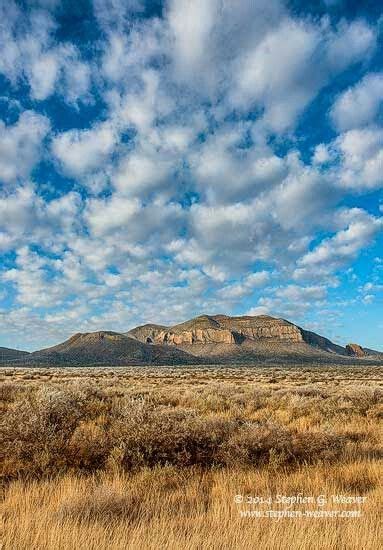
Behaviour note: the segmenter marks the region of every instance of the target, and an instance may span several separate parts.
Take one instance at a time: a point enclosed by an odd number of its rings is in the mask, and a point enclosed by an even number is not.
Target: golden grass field
[[[382,368],[370,366],[343,367],[173,367],[82,369],[0,369],[1,405],[2,550],[131,549],[326,549],[379,549],[381,540],[380,516],[382,508],[381,467]],[[303,517],[245,517],[256,512],[280,511],[286,509]],[[300,494],[315,502],[280,503],[278,495],[293,497]],[[332,496],[365,497],[364,502],[333,503]],[[272,503],[246,503],[248,496],[274,499]],[[320,510],[338,517],[305,517]],[[328,500],[321,507],[316,500],[321,494]],[[245,501],[236,503],[240,494]]]

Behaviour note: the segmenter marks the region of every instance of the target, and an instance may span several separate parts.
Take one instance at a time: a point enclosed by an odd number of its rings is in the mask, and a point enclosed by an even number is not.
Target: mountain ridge
[[[14,359],[28,355],[29,355],[29,352],[16,349],[14,349],[6,347],[0,347],[0,361]]]
[[[320,335],[304,329],[285,319],[272,317],[267,315],[251,316],[230,316],[222,314],[210,315],[205,314],[171,326],[149,323],[136,327],[125,333],[110,331],[98,331],[87,333],[76,333],[62,343],[30,353],[0,347],[0,364],[11,364],[17,366],[39,365],[68,366],[92,365],[97,366],[206,364],[292,362],[300,363],[315,362],[347,362],[375,360],[383,360],[383,353],[364,348],[357,344],[349,344],[343,347]],[[1,349],[7,350],[1,358]]]
[[[196,364],[198,360],[184,351],[155,345],[151,346],[140,342],[121,333],[110,331],[98,331],[89,333],[77,333],[58,345],[33,352],[19,360],[15,359],[12,364],[23,364],[35,366],[53,365],[62,366],[92,365],[99,366],[114,366],[152,364],[161,365],[178,363],[187,364]]]

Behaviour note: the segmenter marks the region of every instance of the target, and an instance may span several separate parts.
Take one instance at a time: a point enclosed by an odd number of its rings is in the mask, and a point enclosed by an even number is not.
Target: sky
[[[144,322],[173,324],[201,314],[266,314],[282,317],[343,344],[353,342],[383,351],[383,10],[376,1],[308,0],[0,0],[0,346],[33,350],[59,343],[74,333],[101,330],[125,331]]]

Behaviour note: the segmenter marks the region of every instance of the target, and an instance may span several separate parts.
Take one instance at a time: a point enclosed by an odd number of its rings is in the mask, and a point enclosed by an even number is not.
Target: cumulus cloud
[[[0,72],[14,85],[27,82],[30,88],[30,94],[33,99],[41,101],[46,99],[54,93],[60,93],[70,104],[87,97],[90,85],[91,74],[90,67],[81,58],[79,50],[72,43],[55,43],[55,33],[57,29],[57,24],[51,12],[44,9],[28,9],[22,10],[15,1],[11,0],[0,5],[0,20],[8,22],[0,27]],[[49,8],[48,2],[36,3],[35,8]]]
[[[49,307],[53,305],[57,305],[65,295],[63,287],[56,283],[46,293],[45,288],[48,284],[47,272],[44,268],[46,261],[42,257],[35,253],[31,253],[27,247],[22,247],[17,252],[16,267],[5,271],[2,276],[2,280],[6,282],[12,282],[15,286],[17,290],[17,299],[20,304],[31,306],[35,308],[42,307]]]
[[[367,75],[353,87],[348,89],[339,96],[332,107],[330,115],[333,122],[337,129],[341,131],[346,131],[366,125],[374,122],[380,106],[383,100],[383,73],[373,73]]]
[[[293,284],[287,286],[270,289],[270,295],[261,297],[256,306],[250,309],[247,313],[250,315],[259,315],[268,314],[280,317],[287,317],[297,320],[302,319],[306,312],[314,307],[318,308],[325,303],[325,299],[327,295],[327,291],[326,287],[318,285],[304,286],[300,286]]]
[[[139,150],[129,154],[122,160],[116,173],[113,178],[113,182],[116,188],[122,193],[129,195],[135,195],[144,196],[149,194],[154,191],[165,187],[165,181],[167,186],[171,187],[171,181],[168,183],[169,179],[171,180],[171,171],[173,167],[172,159],[160,154],[153,150]]]
[[[334,150],[338,155],[340,166],[338,173],[339,183],[341,186],[359,191],[379,188],[383,183],[383,129],[378,127],[367,128],[350,130],[340,135],[335,141],[334,146]]]
[[[214,0],[206,2],[190,2],[186,1],[169,1],[167,13],[172,59],[175,77],[180,82],[192,87],[197,95],[204,95],[216,102],[226,95],[221,115],[233,107],[246,113],[251,110],[258,111],[262,115],[262,124],[273,131],[282,132],[295,124],[297,118],[318,92],[335,74],[342,71],[348,66],[364,59],[373,52],[376,44],[376,31],[364,21],[343,22],[334,30],[325,19],[319,24],[306,20],[292,18],[281,1],[247,0],[237,2]]]
[[[88,130],[72,130],[59,134],[53,139],[52,146],[53,153],[59,162],[64,172],[73,177],[82,177],[96,170],[106,162],[116,144],[116,135],[112,126],[108,123],[100,123]]]
[[[304,255],[298,262],[298,267],[295,273],[296,278],[314,277],[335,271],[339,269],[355,258],[364,248],[368,246],[376,235],[383,228],[383,222],[382,218],[376,218],[359,209],[354,209],[340,213],[340,219],[347,223],[347,227],[341,230],[331,237],[324,240],[311,251]]]
[[[110,200],[94,199],[89,202],[85,213],[85,217],[90,229],[95,236],[101,236],[113,233],[116,238],[123,239],[132,245],[144,243],[146,247],[153,245],[157,247],[157,252],[173,239],[183,225],[184,217],[184,211],[178,203],[166,203],[159,199],[152,201],[146,205],[136,198],[128,198],[115,195]]]
[[[363,60],[367,56],[372,53],[376,45],[377,36],[374,28],[368,25],[366,21],[360,20],[356,20],[349,23],[342,21],[339,25],[336,33],[329,36],[328,48],[326,53],[331,67],[335,70],[342,70],[350,64]]]
[[[48,246],[53,252],[72,236],[75,226],[79,225],[78,215],[81,208],[81,197],[76,193],[69,193],[51,201],[45,201],[37,195],[34,188],[31,185],[17,188],[15,192],[0,194],[0,249],[8,250],[26,243]]]
[[[210,202],[220,203],[238,201],[259,195],[261,191],[281,182],[287,174],[287,168],[284,159],[274,154],[271,148],[264,143],[254,144],[248,148],[243,145],[246,135],[247,126],[223,126],[220,130],[211,135],[191,157],[190,164],[195,175],[199,191],[206,196]]]
[[[226,300],[238,301],[246,296],[251,294],[257,289],[265,286],[269,282],[270,278],[270,272],[265,270],[249,274],[240,282],[225,286],[220,289],[217,293],[218,296]]]
[[[329,147],[322,143],[316,146],[314,152],[312,159],[313,164],[315,165],[319,165],[324,164],[332,160],[332,153],[329,149]]]
[[[276,131],[284,130],[293,124],[298,116],[313,98],[318,91],[327,83],[333,74],[344,70],[347,66],[362,60],[373,51],[376,43],[376,32],[363,21],[347,24],[341,24],[335,32],[328,29],[320,28],[306,24],[291,22],[286,23],[278,32],[282,33],[281,37],[276,36],[275,45],[267,46],[267,53],[263,59],[274,54],[274,58],[270,59],[269,67],[274,67],[274,74],[279,74],[277,85],[272,87],[278,94],[270,101],[270,91],[265,83],[267,94],[265,120]]]
[[[231,82],[225,81],[225,77],[230,79],[230,73],[232,62],[255,41],[259,41],[278,21],[284,12],[284,8],[279,0],[244,0],[239,3],[232,0],[225,2],[221,0],[210,0],[205,2],[201,0],[194,2],[171,0],[168,4],[166,18],[169,25],[169,43],[175,76],[179,81],[188,83],[195,90],[216,96],[219,87],[225,88]]]
[[[280,0],[213,0],[203,1],[170,0],[149,10],[148,3],[137,0],[93,0],[91,8],[98,34],[97,44],[64,28],[63,6],[53,0],[35,0],[22,11],[16,2],[1,3],[0,15],[7,24],[0,27],[0,72],[5,83],[5,95],[18,94],[16,110],[7,98],[1,102],[4,122],[0,122],[0,179],[3,186],[0,191],[0,249],[9,254],[0,269],[0,277],[13,306],[8,318],[0,309],[0,318],[12,335],[29,320],[44,333],[59,340],[73,329],[93,330],[100,328],[123,330],[141,321],[174,322],[206,310],[268,312],[284,316],[306,314],[311,307],[321,308],[326,299],[326,284],[335,282],[338,272],[371,244],[381,228],[381,220],[360,209],[338,210],[345,199],[379,189],[382,183],[382,130],[379,125],[381,74],[368,65],[376,44],[377,27],[371,21],[304,17]],[[319,108],[329,82],[338,90],[329,115],[312,131],[313,118],[295,133],[302,116],[319,95]],[[357,71],[368,71],[354,87],[344,90],[340,75],[358,63]],[[368,305],[378,291],[366,288],[361,295]],[[329,140],[327,124],[339,133]]]
[[[7,125],[0,119],[0,181],[7,183],[12,183],[19,179],[28,177],[35,164],[39,161],[42,150],[42,142],[49,131],[50,127],[50,123],[48,118],[33,111],[24,111],[19,117],[18,121],[12,125]]]
[[[257,103],[265,109],[264,120],[274,131],[281,131],[290,126],[301,111],[311,98],[318,86],[317,77],[312,77],[306,86],[302,86],[303,76],[311,73],[312,62],[319,39],[318,29],[286,18],[275,30],[271,30],[255,48],[237,61],[236,76],[237,85],[232,95],[234,104],[244,108],[248,108]]]

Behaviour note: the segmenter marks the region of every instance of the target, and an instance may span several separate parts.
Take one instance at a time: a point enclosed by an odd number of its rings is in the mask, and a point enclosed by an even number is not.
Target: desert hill
[[[4,347],[0,347],[0,362],[2,361],[6,361],[16,359],[27,356],[30,354],[28,352]]]
[[[185,322],[169,327],[152,324],[137,327],[126,333],[142,342],[173,347],[184,350],[188,353],[209,361],[222,362],[250,362],[291,361],[304,362],[308,361],[329,362],[343,362],[348,360],[351,355],[348,350],[313,332],[305,330],[286,320],[265,315],[253,316],[202,315]],[[373,354],[365,350],[365,358]]]
[[[87,365],[130,365],[153,364],[163,365],[170,364],[192,364],[198,362],[196,358],[179,349],[161,346],[144,344],[139,341],[125,335],[109,331],[100,331],[91,333],[77,333],[64,342],[55,346],[32,353],[27,356],[13,362],[28,365],[64,365],[68,366]]]

